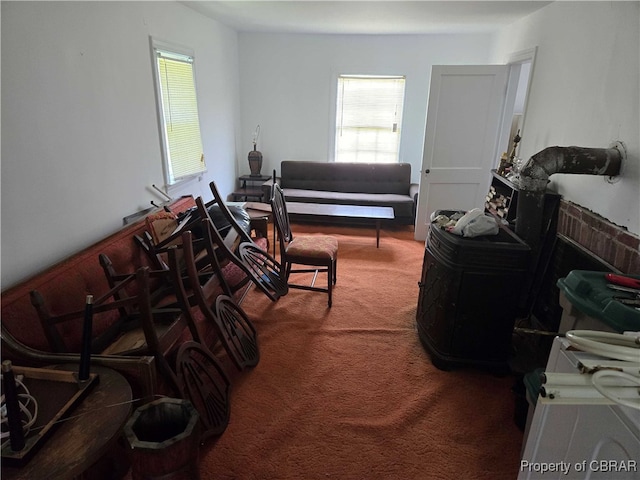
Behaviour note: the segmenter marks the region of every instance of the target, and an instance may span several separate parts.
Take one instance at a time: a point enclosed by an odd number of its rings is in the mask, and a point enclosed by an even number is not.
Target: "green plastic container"
[[[557,285],[564,293],[567,299],[579,310],[586,315],[597,319],[619,332],[640,330],[640,311],[633,306],[625,305],[612,297],[632,298],[631,294],[629,294],[611,289],[607,286],[611,283],[607,281],[603,272],[574,270],[566,277],[558,280]],[[632,278],[640,279],[639,275],[626,275]]]

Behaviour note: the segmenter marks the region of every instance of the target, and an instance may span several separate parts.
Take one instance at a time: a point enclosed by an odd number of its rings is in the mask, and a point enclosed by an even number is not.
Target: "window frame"
[[[389,79],[402,79],[404,82],[402,100],[402,113],[401,117],[397,123],[400,134],[398,145],[397,156],[395,162],[383,162],[386,163],[403,163],[403,139],[402,132],[404,129],[404,122],[406,105],[407,85],[407,76],[403,74],[387,73],[364,73],[366,72],[354,73],[336,72],[334,71],[332,75],[331,102],[330,114],[329,145],[329,161],[336,163],[340,163],[337,158],[337,144],[338,114],[337,109],[338,105],[339,85],[340,78],[349,77],[353,77]]]
[[[166,187],[173,187],[181,183],[202,175],[207,172],[207,166],[204,157],[204,149],[202,138],[199,108],[198,107],[196,77],[196,58],[193,49],[180,45],[149,36],[150,41],[151,59],[154,82],[158,126],[159,130],[162,161],[164,179]],[[202,152],[201,158],[203,165],[202,167],[180,176],[174,176],[170,152],[169,141],[166,130],[163,98],[162,93],[160,73],[158,67],[158,51],[165,52],[170,59],[171,56],[180,57],[187,57],[191,59],[194,92],[196,97],[196,113],[198,124],[200,145]]]

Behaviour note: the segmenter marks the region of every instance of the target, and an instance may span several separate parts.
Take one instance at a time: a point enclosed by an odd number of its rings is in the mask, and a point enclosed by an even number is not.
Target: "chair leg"
[[[328,307],[331,308],[332,304],[332,289],[334,277],[334,264],[333,260],[331,260],[328,265],[327,275],[328,277]]]
[[[332,263],[333,265],[333,283],[335,286],[337,279],[337,258],[335,258]]]

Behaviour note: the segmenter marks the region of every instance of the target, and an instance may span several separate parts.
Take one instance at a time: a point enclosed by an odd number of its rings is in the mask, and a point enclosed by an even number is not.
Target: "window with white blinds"
[[[388,163],[398,162],[402,120],[405,80],[405,76],[374,76],[340,75],[338,79],[337,92],[335,148],[335,162]]]
[[[156,58],[157,89],[162,134],[163,138],[163,149],[166,183],[170,185],[188,177],[200,174],[206,171],[201,136],[197,104],[194,74],[194,57],[154,47],[154,54]]]

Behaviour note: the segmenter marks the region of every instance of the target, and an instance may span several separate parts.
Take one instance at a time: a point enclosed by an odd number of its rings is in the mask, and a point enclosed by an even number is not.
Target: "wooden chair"
[[[183,397],[189,399],[198,412],[203,428],[201,435],[201,440],[205,440],[208,436],[222,434],[227,427],[230,415],[229,395],[230,385],[229,379],[216,357],[207,348],[196,342],[185,342],[180,347],[177,354],[176,367],[179,382],[183,391]]]
[[[171,246],[181,241],[181,235],[183,231],[201,232],[198,236],[193,238],[202,238],[202,219],[195,206],[182,214],[176,215],[166,211],[160,213],[155,220],[148,218],[147,221],[153,234],[147,230],[141,235],[134,236],[135,240],[138,244],[148,256],[155,269],[160,270],[168,270],[166,249]],[[201,252],[198,258],[198,264],[205,268],[209,263],[211,259],[205,258],[205,254]],[[154,227],[156,222],[161,223],[159,228]]]
[[[180,242],[161,249],[155,249],[156,258],[166,257],[166,270],[162,269],[161,281],[153,285],[157,289],[149,295],[154,305],[163,305],[163,308],[179,308],[184,321],[188,326],[193,340],[185,341],[177,346],[175,357],[175,370],[180,397],[189,399],[198,411],[202,425],[202,439],[212,435],[219,435],[226,429],[229,419],[229,393],[230,381],[220,362],[205,344],[206,339],[210,337],[205,330],[211,330],[198,324],[192,310],[198,306],[193,291],[193,282],[187,277],[183,251],[182,236]],[[215,262],[205,274],[195,270],[194,253],[206,250],[202,239],[192,239],[190,235],[184,237],[188,243],[189,261],[192,266],[198,291],[202,288],[200,284],[220,285],[216,278],[220,273]],[[118,274],[107,256],[101,253],[100,260],[110,285],[115,287],[128,276]],[[124,301],[130,294],[128,290],[118,289],[115,297]],[[211,322],[214,329],[219,336],[220,330],[215,322]],[[131,309],[123,309],[124,314],[131,314]]]
[[[102,315],[109,318],[110,326],[101,334],[92,339],[91,352],[103,355],[129,356],[152,355],[156,361],[160,372],[172,389],[179,394],[181,390],[176,376],[169,363],[168,356],[173,352],[187,325],[181,309],[172,306],[164,307],[153,307],[150,285],[152,275],[166,276],[168,272],[153,272],[147,267],[141,267],[135,273],[119,277],[116,286],[93,302],[94,325],[99,322]],[[84,316],[84,309],[55,315],[51,313],[46,301],[36,289],[30,292],[32,304],[36,309],[52,352],[63,353],[71,352],[64,337],[58,329],[65,322],[77,322],[72,330],[81,331],[81,323]],[[136,293],[122,293],[134,283],[138,284],[133,289]]]
[[[173,247],[170,251],[170,268],[176,287],[176,292],[183,309],[189,320],[197,327],[197,317],[199,313],[206,319],[208,325],[212,325],[217,334],[214,340],[220,340],[229,357],[239,370],[254,366],[259,362],[259,355],[256,331],[252,323],[241,308],[236,304],[230,296],[221,293],[216,277],[211,279],[202,286],[199,281],[199,271],[195,263],[191,231],[182,233],[182,243]],[[187,274],[186,277],[178,273],[177,256],[175,252],[178,248],[182,248],[182,258],[185,264]],[[214,346],[205,340],[202,332],[199,336],[210,350],[214,350]],[[196,302],[191,301],[192,295]]]
[[[288,293],[288,287],[282,272],[282,267],[278,261],[265,250],[259,247],[253,240],[246,231],[239,226],[223,200],[213,181],[210,185],[214,198],[209,204],[205,204],[201,197],[196,198],[196,204],[201,217],[209,220],[204,230],[204,234],[215,248],[221,261],[228,261],[232,262],[243,271],[252,282],[269,298],[273,301]],[[217,205],[232,227],[224,238],[215,227],[209,215],[208,208],[213,204]]]
[[[275,182],[275,171],[272,189],[271,202],[272,213],[280,244],[280,258],[285,270],[285,278],[290,288],[294,288],[328,293],[328,306],[332,307],[332,288],[336,281],[337,256],[338,252],[338,242],[335,237],[323,235],[306,236],[298,236],[294,237],[291,228],[285,197],[280,186]],[[290,274],[295,273],[308,273],[313,271],[314,275],[310,285],[293,284],[289,282]],[[327,288],[316,287],[315,282],[319,272],[326,272],[328,277]],[[296,264],[314,268],[292,268]]]
[[[198,328],[190,307],[184,307],[183,303],[190,303],[190,298],[183,289],[180,295],[169,296],[171,301],[162,307],[152,304],[159,301],[153,297],[151,285],[161,285],[178,284],[183,288],[189,281],[175,280],[176,269],[152,271],[147,267],[142,267],[133,274],[117,274],[107,256],[102,254],[100,259],[108,279],[113,288],[93,303],[94,320],[99,320],[100,314],[118,318],[105,333],[93,340],[92,352],[99,352],[102,358],[118,359],[128,356],[152,355],[160,373],[176,396],[191,400],[199,413],[203,428],[203,437],[221,434],[226,428],[229,418],[229,379],[220,362],[201,341],[207,336]],[[54,351],[69,352],[64,338],[58,330],[59,325],[72,321],[83,321],[84,310],[53,316],[42,297],[35,289],[31,294],[32,303],[37,309],[42,325]],[[177,252],[179,247],[173,246],[167,253],[167,266],[176,266],[179,262]],[[186,326],[190,329],[192,340],[184,335]],[[166,302],[167,298],[160,296],[159,303]]]
[[[199,229],[200,235],[196,236],[189,230],[176,232],[156,244],[150,234],[139,241],[152,258],[167,272],[167,282],[159,288],[161,293],[156,293],[155,300],[165,303],[171,303],[182,310],[195,342],[209,346],[214,342],[199,320],[200,316],[194,310],[200,302],[213,303],[218,295],[234,296],[235,290],[240,288],[238,284],[231,286],[224,275],[215,247],[201,231],[208,230],[209,219],[203,219],[195,212],[196,221],[188,225]],[[121,276],[116,273],[102,255],[101,262],[110,285],[118,281]],[[216,332],[215,339],[219,339],[221,330],[212,316],[209,322]]]

